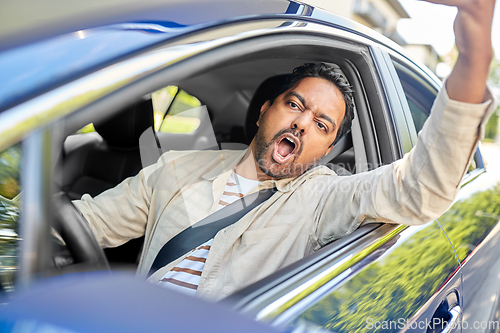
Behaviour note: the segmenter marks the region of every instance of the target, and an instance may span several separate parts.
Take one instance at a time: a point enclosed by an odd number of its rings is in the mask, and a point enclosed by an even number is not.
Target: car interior
[[[171,150],[224,149],[246,149],[257,130],[256,122],[261,105],[277,92],[281,84],[294,68],[308,62],[324,62],[334,66],[338,72],[343,73],[355,90],[355,115],[351,131],[341,139],[330,153],[321,162],[341,176],[367,171],[377,163],[376,141],[371,117],[367,110],[381,105],[368,105],[373,101],[379,104],[379,99],[366,99],[366,94],[374,94],[376,83],[371,73],[370,64],[362,52],[355,52],[338,49],[336,54],[324,46],[312,47],[279,46],[274,50],[267,49],[263,51],[247,54],[222,63],[218,61],[215,65],[203,67],[192,74],[181,75],[181,79],[162,78],[163,84],[156,83],[154,89],[150,89],[133,99],[123,94],[118,107],[105,109],[92,106],[85,114],[81,112],[65,125],[65,137],[56,167],[55,181],[59,190],[72,200],[79,199],[85,192],[93,196],[115,186],[128,177],[134,176],[144,167],[155,162],[161,154]],[[127,269],[134,270],[137,266],[143,241],[143,237],[129,241],[120,247],[103,249],[112,269]],[[88,127],[89,122],[93,124],[95,131],[75,132],[77,128]],[[68,251],[62,247],[54,256],[68,257]],[[369,79],[361,85],[360,77],[364,75]],[[63,263],[72,262],[67,260],[57,260]],[[167,92],[168,98],[160,100]]]
[[[198,127],[189,133],[154,132],[156,139],[153,145],[158,145],[162,153],[172,150],[221,149],[245,149],[252,140],[258,129],[256,124],[261,106],[269,99],[274,98],[292,70],[307,61],[295,59],[283,60],[274,60],[256,61],[222,67],[190,78],[180,83],[177,89],[197,98],[209,112],[200,114]],[[154,93],[123,109],[105,122],[94,123],[95,132],[70,135],[65,141],[63,153],[61,190],[72,200],[79,199],[85,193],[95,196],[106,190],[115,186],[128,177],[135,176],[144,166],[141,159],[140,139],[142,134],[155,126],[153,103]],[[340,175],[348,175],[356,172],[356,168],[350,132],[323,161]],[[117,248],[104,249],[110,263],[124,263],[135,264],[143,241],[142,236]],[[214,133],[218,146],[213,147],[209,137],[209,133]],[[331,64],[341,73],[339,65]],[[174,103],[175,95],[173,95],[169,107]]]

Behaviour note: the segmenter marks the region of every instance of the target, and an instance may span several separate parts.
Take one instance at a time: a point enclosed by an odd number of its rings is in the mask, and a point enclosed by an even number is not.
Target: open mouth
[[[273,158],[276,162],[281,164],[286,162],[294,156],[297,151],[299,146],[299,142],[297,138],[290,134],[286,133],[280,138],[276,141],[274,150],[273,154]]]

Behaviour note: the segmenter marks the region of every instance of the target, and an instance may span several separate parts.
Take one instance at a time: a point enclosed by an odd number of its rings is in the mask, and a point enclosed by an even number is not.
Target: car
[[[464,176],[454,204],[439,218],[422,226],[375,223],[367,225],[213,304],[163,289],[132,277],[141,255],[142,238],[102,251],[90,231],[69,201],[85,194],[98,195],[155,162],[163,152],[174,150],[245,149],[255,132],[256,111],[295,67],[304,63],[328,63],[344,74],[354,89],[355,115],[351,131],[337,144],[324,162],[342,177],[371,170],[402,158],[414,145],[442,83],[431,71],[407,55],[397,44],[364,26],[309,5],[287,0],[232,2],[226,0],[207,3],[192,1],[167,3],[124,15],[104,14],[98,17],[52,25],[28,35],[20,33],[0,44],[0,263],[1,327],[3,331],[161,331],[170,330],[227,332],[231,331],[342,332],[382,331],[386,332],[465,331],[498,332],[500,316],[500,178],[493,172],[488,172],[479,146]],[[200,320],[191,320],[194,312]]]

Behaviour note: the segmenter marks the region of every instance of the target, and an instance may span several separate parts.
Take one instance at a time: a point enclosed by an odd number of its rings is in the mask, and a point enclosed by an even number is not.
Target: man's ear
[[[267,100],[262,106],[260,110],[259,118],[258,119],[256,123],[258,127],[259,125],[260,127],[260,119],[264,113],[265,113],[270,106],[271,104],[270,100]]]

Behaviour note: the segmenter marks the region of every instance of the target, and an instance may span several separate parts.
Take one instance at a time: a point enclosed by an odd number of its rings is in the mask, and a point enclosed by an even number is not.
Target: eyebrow
[[[304,98],[299,94],[294,91],[289,91],[291,92],[288,92],[286,97],[290,96],[290,95],[294,96],[303,104],[306,109],[307,107],[307,106]]]
[[[317,116],[324,119],[332,124],[333,128],[332,129],[333,132],[335,130],[337,126],[335,121],[330,117],[327,115],[323,113],[318,113]],[[303,104],[306,109],[307,107],[307,106],[304,98],[299,94],[294,91],[291,91],[287,93],[286,97],[290,96],[294,96]]]
[[[319,116],[318,117],[322,118],[324,119],[332,124],[332,131],[334,131],[335,130],[337,126],[335,121],[331,118],[325,114],[321,113],[317,115]]]

